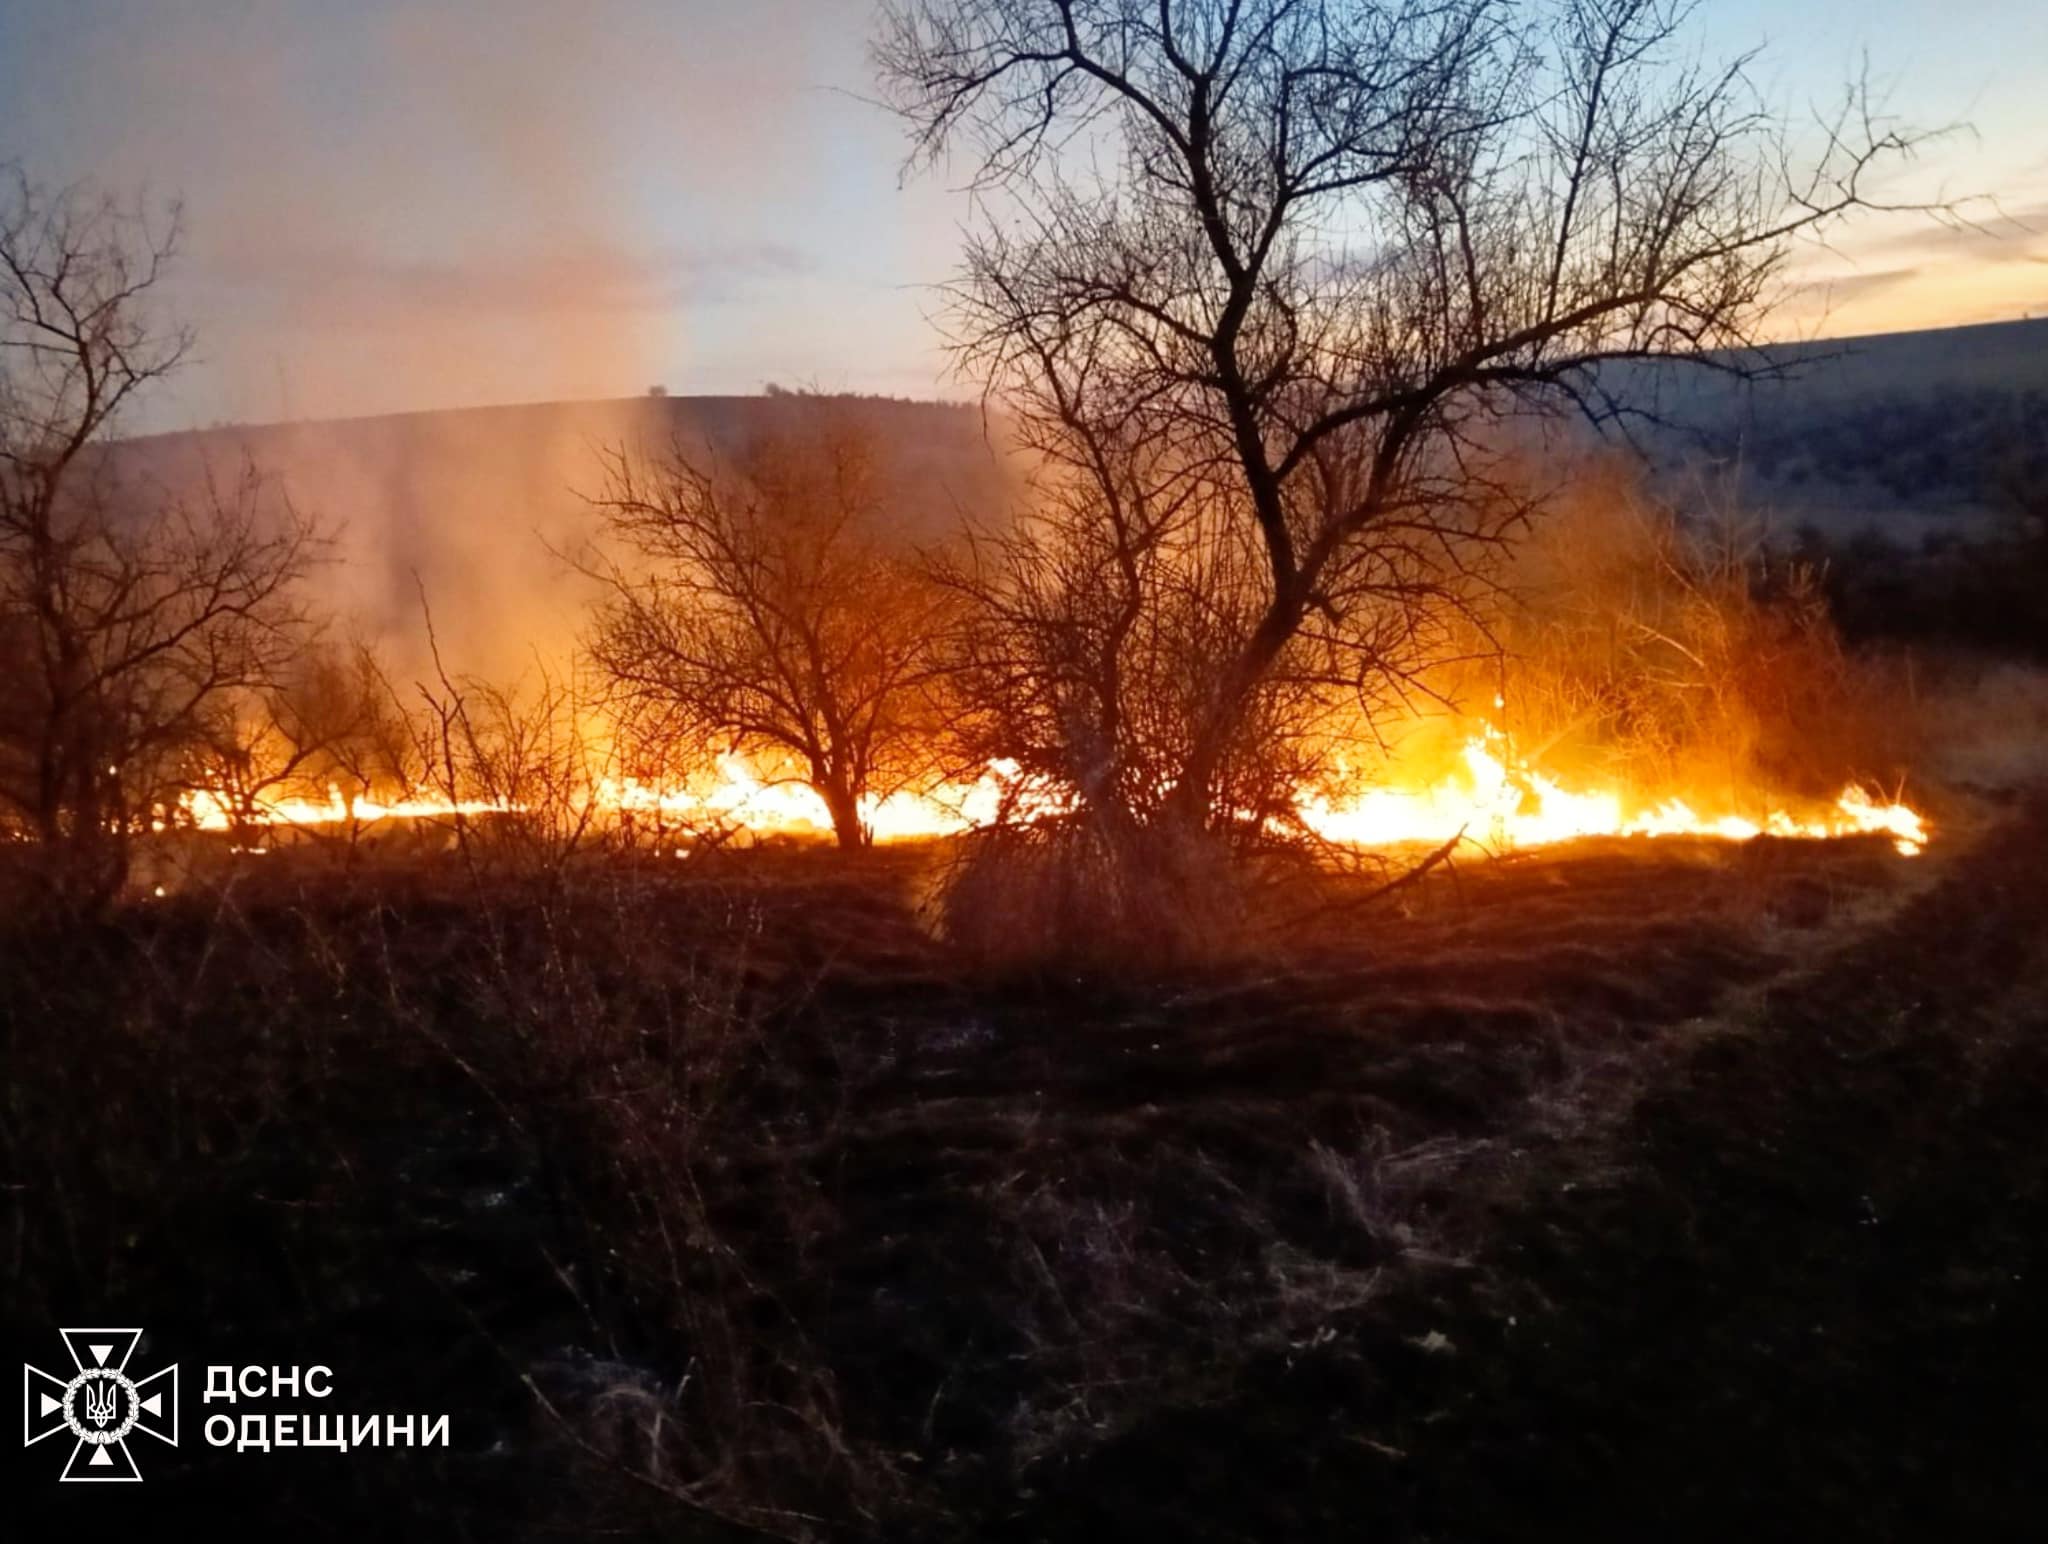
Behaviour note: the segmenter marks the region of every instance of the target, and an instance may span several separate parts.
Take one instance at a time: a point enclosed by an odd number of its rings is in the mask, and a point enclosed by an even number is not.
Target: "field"
[[[1926,2],[1836,18],[1771,64],[1721,6],[1580,0],[906,0],[506,6],[206,6],[1,5],[0,360],[0,1359],[22,1362],[22,1447],[0,1475],[0,1535],[516,1544],[988,1544],[1987,1539],[2043,1535],[2048,1158],[2048,320],[2035,319],[2048,209],[2040,49]],[[1977,106],[1950,98],[1962,49],[1997,64]]]
[[[1370,1538],[1998,1536],[2038,1510],[2047,1189],[2047,803],[2012,797],[1937,811],[1942,838],[1918,860],[1877,841],[1595,843],[1446,868],[1383,896],[1360,879],[1294,887],[1282,943],[1167,978],[993,977],[961,968],[920,928],[916,905],[937,852],[765,850],[532,880],[396,859],[352,869],[286,856],[82,929],[15,928],[6,938],[0,1221],[7,1332],[26,1357],[82,1303],[132,1315],[185,1370],[187,1442],[151,1452],[138,1521],[237,1516],[308,1538],[360,1538],[392,1523],[447,1538]],[[239,1454],[198,1441],[202,1364],[330,1364],[342,1409],[450,1414],[448,1450]]]

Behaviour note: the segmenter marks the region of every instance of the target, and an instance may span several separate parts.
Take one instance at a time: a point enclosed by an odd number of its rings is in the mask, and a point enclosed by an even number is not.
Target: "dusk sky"
[[[83,178],[185,198],[189,238],[172,304],[200,330],[201,356],[149,412],[148,428],[638,392],[659,381],[676,393],[753,392],[769,381],[909,395],[954,394],[928,316],[967,211],[940,171],[903,182],[900,128],[869,97],[867,0],[349,0],[0,0],[0,153],[48,184]],[[1844,334],[2048,314],[2048,6],[2021,0],[1835,0],[1793,7],[1752,0],[1707,0],[1695,24],[1705,49],[1721,55],[1766,43],[1758,77],[1782,102],[1825,103],[1867,57],[1896,114],[1914,124],[1971,123],[1917,167],[1922,189],[1997,195],[2005,216],[1981,209],[1992,235],[1941,233],[1920,220],[1871,222],[1802,269],[1809,287],[1783,316],[1787,332]]]

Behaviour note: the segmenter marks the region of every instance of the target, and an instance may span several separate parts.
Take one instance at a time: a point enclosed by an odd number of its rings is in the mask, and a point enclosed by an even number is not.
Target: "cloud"
[[[1851,252],[1860,260],[1958,261],[1987,264],[2040,261],[2048,244],[2048,199],[1980,215],[1966,213],[1968,223],[1937,222],[1933,217],[1916,217],[1906,228],[1840,243],[1844,251]]]
[[[1917,265],[1872,272],[1854,272],[1809,281],[1795,287],[1791,295],[1798,302],[1817,301],[1831,306],[1867,300],[1888,291],[1909,285],[1922,276],[1924,269]]]
[[[287,311],[309,305],[346,314],[358,325],[407,318],[426,310],[438,315],[520,316],[656,313],[732,302],[753,287],[811,275],[819,267],[814,257],[784,243],[740,242],[722,246],[644,251],[607,243],[446,259],[410,258],[352,247],[242,247],[213,254],[207,267],[210,282],[233,289],[245,300]]]
[[[2040,267],[2048,264],[2048,201],[2036,179],[2025,179],[1998,210],[1974,210],[1968,224],[1937,220],[1924,214],[1874,212],[1847,228],[1837,240],[1800,251],[1788,297],[1788,320],[1840,334],[1951,325],[2019,316],[2027,309]]]

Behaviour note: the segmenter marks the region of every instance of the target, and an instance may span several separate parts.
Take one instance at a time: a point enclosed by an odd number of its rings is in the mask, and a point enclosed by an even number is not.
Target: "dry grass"
[[[1198,960],[1219,960],[1242,952],[1248,942],[1247,877],[1235,854],[1205,835],[1080,816],[993,826],[964,840],[939,874],[926,912],[937,935],[970,967],[997,973],[1074,970],[1142,977]]]
[[[1689,516],[1654,496],[1631,466],[1595,462],[1583,465],[1515,550],[1499,602],[1484,619],[1500,657],[1440,677],[1446,696],[1470,703],[1504,697],[1504,722],[1518,749],[1550,770],[1580,774],[1658,799],[1675,792],[1744,810],[1760,799],[1829,798],[1852,779],[1894,787],[1925,746],[1914,682],[1894,658],[1846,650],[1830,617],[1818,568],[1779,553],[1759,518],[1714,501]]]
[[[8,966],[22,986],[8,1017],[0,1236],[12,1239],[15,1312],[28,1322],[68,1301],[186,1303],[229,1335],[282,1311],[291,1334],[317,1341],[351,1300],[426,1292],[449,1317],[405,1333],[477,1358],[466,1385],[499,1402],[457,1414],[465,1432],[500,1432],[530,1474],[492,1501],[451,1489],[451,1515],[504,1536],[553,1527],[793,1538],[954,1537],[993,1525],[1039,1482],[1179,1413],[1216,1408],[1249,1367],[1321,1356],[1418,1280],[1475,1258],[1531,1144],[1555,1144],[1635,1088],[1645,1060],[1742,983],[1767,980],[1833,916],[1884,903],[1907,869],[1880,844],[1620,845],[1441,873],[1359,911],[1367,879],[1328,878],[1278,942],[1142,977],[1117,958],[1021,977],[969,966],[922,930],[908,900],[926,855],[755,851],[687,867],[611,862],[547,884],[476,878],[453,856],[349,876],[279,855],[235,884],[127,913],[90,933],[8,935]],[[254,1291],[277,1253],[303,1284],[286,1310]],[[438,1173],[473,1175],[442,1196]]]
[[[2048,771],[2048,668],[2008,661],[1937,657],[1916,670],[1916,684],[1927,749],[1921,765],[1930,782],[1989,792],[2006,791],[2036,785]]]

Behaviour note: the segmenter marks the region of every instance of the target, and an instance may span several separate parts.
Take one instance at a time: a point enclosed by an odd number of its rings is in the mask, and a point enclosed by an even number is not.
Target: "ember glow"
[[[1806,840],[1882,833],[1906,856],[1920,853],[1929,839],[1924,819],[1906,804],[1881,800],[1852,783],[1832,803],[1796,812],[1775,806],[1748,814],[1700,808],[1680,797],[1634,803],[1618,790],[1567,786],[1514,755],[1501,731],[1487,725],[1464,741],[1456,766],[1429,780],[1383,774],[1349,794],[1304,793],[1297,806],[1303,824],[1325,840],[1354,847],[1438,846],[1461,837],[1489,850],[1506,851],[1594,837],[1703,837],[1742,842],[1763,835]],[[684,787],[605,778],[591,794],[600,811],[617,819],[674,821],[680,827],[740,829],[759,835],[828,836],[833,826],[823,798],[802,782],[766,778],[740,756],[719,757],[714,774]],[[863,802],[863,819],[879,843],[956,836],[1002,819],[1044,815],[1058,808],[1055,797],[1026,786],[1016,765],[1000,762],[971,783],[944,783],[922,792],[902,790]],[[283,829],[506,814],[512,806],[486,801],[458,802],[414,795],[384,803],[330,789],[328,799],[258,799],[252,818],[239,823],[227,798],[204,790],[184,796],[179,824],[223,832],[250,825]]]

